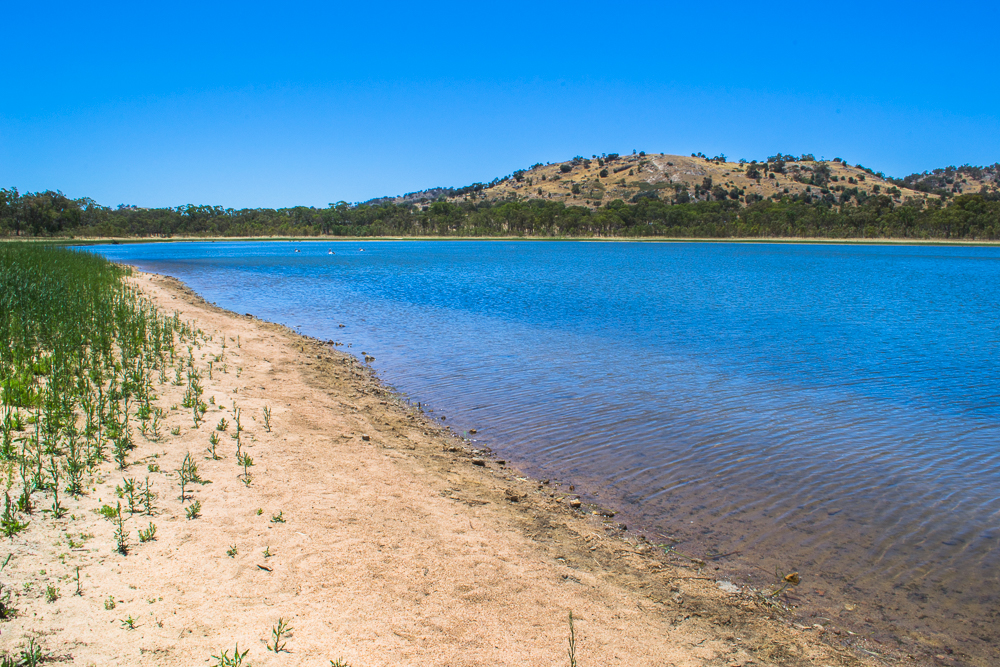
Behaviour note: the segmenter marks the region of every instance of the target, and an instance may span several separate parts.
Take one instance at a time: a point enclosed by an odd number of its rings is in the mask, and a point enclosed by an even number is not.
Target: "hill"
[[[852,166],[840,158],[820,162],[811,155],[794,156],[778,154],[762,160],[732,162],[721,156],[710,158],[700,154],[685,156],[637,152],[631,155],[605,154],[588,158],[580,156],[564,162],[535,165],[489,183],[478,183],[462,188],[436,188],[399,197],[387,197],[365,203],[426,204],[443,198],[449,201],[482,201],[494,203],[540,199],[595,208],[615,200],[634,203],[643,198],[653,198],[674,204],[702,201],[737,201],[744,205],[767,199],[774,201],[789,197],[805,201],[826,201],[832,205],[858,204],[873,196],[887,195],[897,204],[924,206],[930,202],[968,193],[997,193],[1000,185],[1000,166],[980,167],[949,167],[896,179],[861,165]]]
[[[458,188],[443,187],[351,204],[342,201],[325,208],[299,206],[277,209],[187,205],[171,208],[105,207],[88,198],[71,199],[57,191],[29,193],[0,189],[0,236],[70,237],[277,236],[516,236],[537,237],[818,238],[1000,240],[1000,165],[950,167],[897,178],[840,160],[816,160],[810,155],[794,156],[778,154],[762,161],[729,161],[723,156],[646,154],[639,152],[629,155],[606,154],[551,164],[537,164],[503,177]]]

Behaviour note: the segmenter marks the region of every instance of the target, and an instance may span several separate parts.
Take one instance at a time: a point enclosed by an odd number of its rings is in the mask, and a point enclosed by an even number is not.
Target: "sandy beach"
[[[0,576],[16,616],[0,625],[0,648],[11,652],[33,636],[52,660],[78,665],[216,665],[223,651],[248,650],[243,665],[329,665],[338,659],[355,667],[383,665],[570,665],[570,613],[579,665],[877,665],[863,639],[835,626],[807,625],[773,601],[714,578],[712,565],[668,553],[631,533],[606,509],[579,502],[571,487],[524,477],[392,394],[355,358],[275,324],[220,310],[169,277],[137,273],[133,280],[166,313],[176,312],[202,333],[191,349],[209,407],[204,423],[195,428],[188,410],[177,409],[185,388],[167,381],[157,386],[158,404],[166,413],[160,439],[138,437],[126,471],[106,462],[80,499],[64,498],[68,514],[60,519],[37,516],[28,530],[6,541],[10,556]],[[115,527],[98,512],[103,505],[124,502],[114,491],[128,479],[147,481],[157,498],[151,515],[129,515],[129,555],[116,552]],[[189,486],[183,503],[176,472],[189,452],[203,481]],[[234,437],[238,410],[243,452],[252,457],[252,466],[238,466]],[[155,523],[155,539],[140,543],[138,534]],[[275,641],[273,631],[281,619],[290,629]],[[209,451],[211,434],[219,436],[215,459]],[[194,502],[202,503],[197,517],[186,517]]]

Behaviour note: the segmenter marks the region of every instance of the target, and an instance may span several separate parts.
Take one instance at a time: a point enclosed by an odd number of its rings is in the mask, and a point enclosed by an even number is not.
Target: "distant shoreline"
[[[309,236],[258,236],[221,237],[175,236],[171,237],[90,237],[71,238],[63,237],[2,237],[0,241],[5,243],[18,242],[63,245],[85,245],[192,242],[369,242],[410,241],[514,241],[537,242],[593,242],[686,243],[776,244],[781,245],[875,245],[898,246],[1000,246],[1000,240],[973,240],[882,238],[873,239],[814,237],[747,237],[725,238],[699,237],[559,237],[525,236],[366,236],[359,237]]]

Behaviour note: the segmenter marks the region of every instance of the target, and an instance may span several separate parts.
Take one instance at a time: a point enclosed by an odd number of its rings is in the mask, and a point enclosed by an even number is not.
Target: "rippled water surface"
[[[402,241],[398,242],[192,243],[103,246],[96,251],[141,268],[176,276],[219,306],[297,327],[305,334],[352,344],[348,352],[373,354],[380,377],[411,398],[432,405],[456,431],[478,428],[479,437],[529,473],[575,481],[655,534],[675,537],[699,553],[733,553],[760,584],[776,569],[801,571],[804,582],[790,599],[805,611],[846,627],[891,629],[896,641],[967,655],[975,665],[996,655],[1000,581],[1000,248],[712,244]],[[716,560],[723,573],[738,574],[732,557]]]

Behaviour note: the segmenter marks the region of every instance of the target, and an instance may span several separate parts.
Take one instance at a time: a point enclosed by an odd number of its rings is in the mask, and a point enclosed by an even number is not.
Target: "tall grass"
[[[127,455],[134,447],[131,421],[137,418],[142,422],[151,415],[155,377],[163,378],[166,365],[174,360],[176,343],[193,333],[175,316],[165,316],[126,281],[130,270],[88,253],[62,248],[0,243],[0,340],[5,341],[0,347],[0,459],[17,462],[22,488],[14,506],[21,515],[33,513],[33,493],[52,492],[53,516],[61,510],[59,492],[61,482],[74,497],[84,492],[83,475],[94,470],[112,451],[121,469],[128,467]],[[7,526],[27,525],[26,521],[7,515]]]

